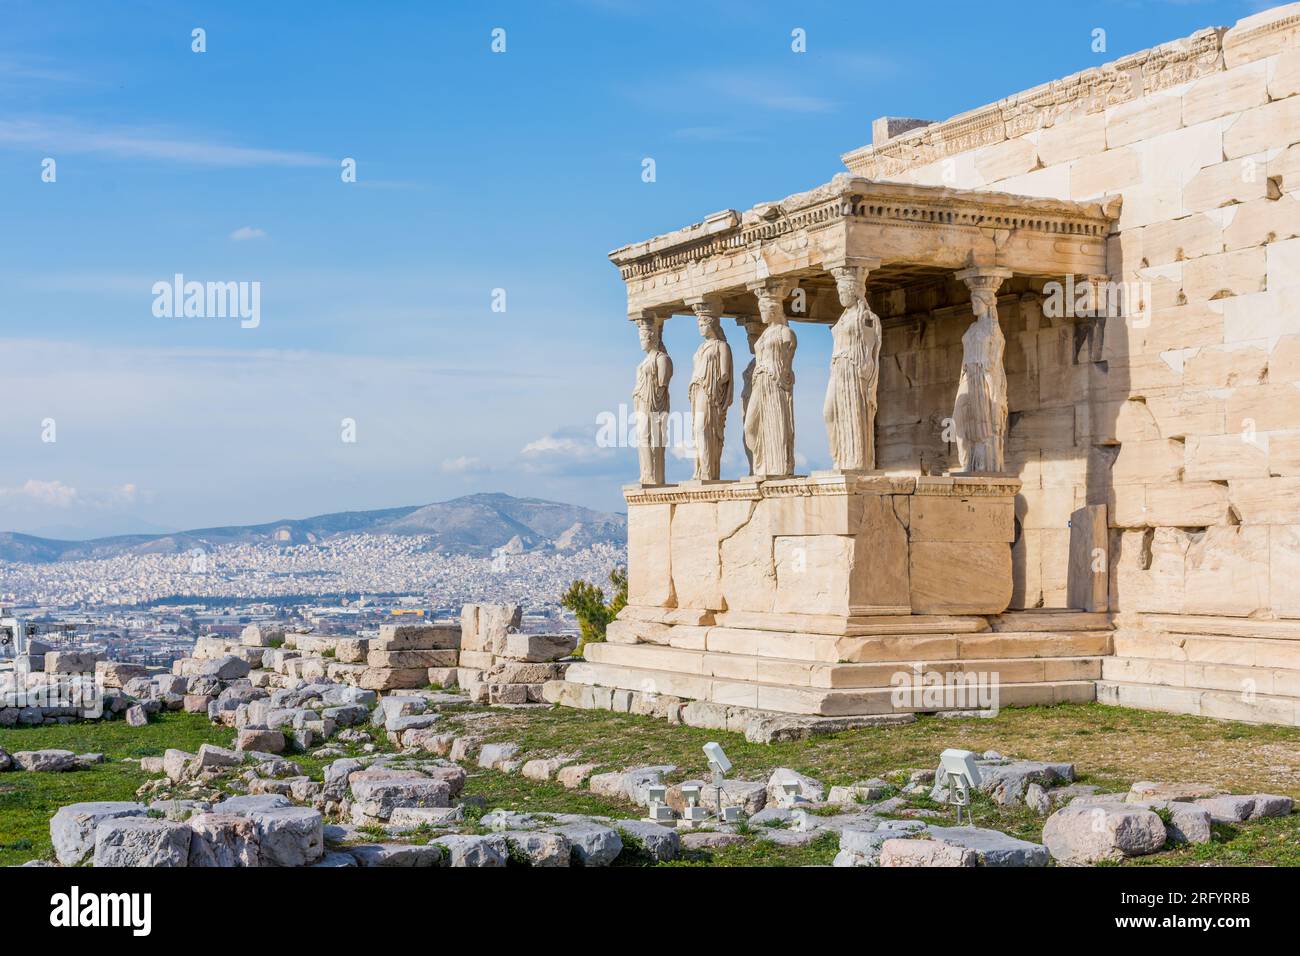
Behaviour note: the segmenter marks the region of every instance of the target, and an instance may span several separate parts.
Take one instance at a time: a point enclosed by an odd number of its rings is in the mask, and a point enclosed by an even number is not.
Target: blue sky
[[[588,2],[58,2],[0,2],[0,224],[0,360],[0,529],[69,537],[235,523],[426,502],[487,489],[620,509],[620,484],[635,477],[634,452],[594,447],[596,415],[627,401],[639,349],[609,250],[732,207],[739,209],[813,186],[842,170],[838,155],[869,141],[871,119],[882,114],[942,118],[1212,24],[1226,25],[1267,5],[1253,2],[888,3]],[[243,329],[236,319],[156,318],[152,285],[178,273],[191,280],[260,282],[261,324]],[[797,443],[807,468],[827,464],[820,410],[829,335],[799,328]],[[695,323],[681,316],[665,332],[677,368],[673,407],[684,409]],[[744,471],[734,410],[724,477]],[[1093,28],[1107,30],[1107,54],[1091,51]],[[340,162],[356,159],[357,183],[341,182]],[[806,30],[807,53],[791,52],[792,29]],[[506,53],[490,51],[493,28],[506,30]],[[206,30],[206,53],[191,51],[193,28]],[[643,158],[656,160],[656,182],[641,182]],[[689,461],[672,461],[669,478],[689,477]],[[495,288],[506,289],[506,312],[490,309]],[[355,420],[356,442],[341,440],[343,418]],[[56,181],[42,182],[43,159],[55,159]],[[739,359],[745,342],[734,326],[727,330]]]

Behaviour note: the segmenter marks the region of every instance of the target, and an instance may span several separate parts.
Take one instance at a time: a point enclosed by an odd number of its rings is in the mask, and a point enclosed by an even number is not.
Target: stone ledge
[[[744,734],[749,742],[766,743],[799,740],[866,727],[895,726],[913,723],[917,718],[912,714],[869,715],[833,717],[793,715],[704,701],[693,701],[678,697],[555,680],[547,682],[542,689],[544,699],[550,703],[582,709],[600,709],[665,719],[672,723],[703,729],[728,730]]]

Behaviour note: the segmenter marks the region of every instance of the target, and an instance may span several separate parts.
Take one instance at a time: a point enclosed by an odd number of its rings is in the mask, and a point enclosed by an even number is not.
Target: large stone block
[[[512,660],[531,662],[551,662],[571,655],[576,647],[577,639],[574,635],[524,634],[512,634],[507,637],[503,656]]]
[[[722,587],[728,610],[759,611],[772,611],[776,579],[773,557],[773,543],[764,514],[755,501],[719,501],[718,510],[719,536],[722,542]]]
[[[191,832],[187,824],[135,816],[104,821],[99,824],[95,833],[94,867],[140,867],[163,868],[187,867],[188,863],[191,838]]]
[[[1201,301],[1265,291],[1267,271],[1265,248],[1249,248],[1193,259],[1184,264],[1182,283],[1183,294],[1189,302]]]
[[[1229,69],[1300,47],[1300,24],[1294,19],[1297,12],[1295,4],[1286,4],[1273,7],[1239,20],[1223,36],[1224,62]]]
[[[1268,198],[1270,193],[1265,163],[1262,156],[1256,161],[1248,157],[1229,161],[1206,167],[1195,174],[1184,188],[1182,204],[1185,212],[1198,213],[1229,205]]]
[[[1269,529],[1265,527],[1218,526],[1206,528],[1205,533],[1193,536],[1186,555],[1184,612],[1191,614],[1246,616],[1268,609],[1270,605]]]
[[[1223,141],[1225,158],[1230,160],[1264,152],[1269,149],[1290,145],[1296,129],[1300,127],[1300,97],[1292,97],[1272,102],[1245,111],[1237,116],[1224,132]]]
[[[460,647],[460,625],[450,624],[385,624],[380,626],[378,640],[371,642],[370,648],[372,652],[377,649],[391,651],[413,650],[456,649]]]
[[[369,668],[407,669],[456,666],[460,652],[454,649],[425,649],[423,650],[370,650],[367,655],[366,662]]]
[[[377,667],[367,667],[358,677],[358,686],[367,690],[384,691],[398,689],[411,689],[423,687],[427,684],[427,667],[399,668]]]
[[[1010,603],[1012,594],[1011,548],[1009,544],[972,542],[958,543],[921,541],[911,543],[909,562],[910,602],[913,614],[996,614],[1006,610]]]
[[[1207,76],[1193,82],[1183,93],[1182,122],[1188,126],[1205,121],[1236,114],[1268,102],[1269,96],[1267,86],[1268,65],[1261,60]]]
[[[1186,463],[1184,473],[1186,479],[1190,481],[1219,481],[1244,478],[1263,478],[1269,476],[1269,451],[1267,437],[1254,441],[1244,440],[1242,435],[1233,434],[1220,436],[1189,437],[1185,446]]]
[[[1067,594],[1068,606],[1087,611],[1105,611],[1109,604],[1108,590],[1109,572],[1109,534],[1105,505],[1090,505],[1075,511],[1071,516],[1070,525]]]
[[[50,822],[50,834],[57,861],[64,866],[76,866],[82,863],[94,852],[96,828],[103,822],[128,817],[146,817],[149,808],[142,803],[130,802],[92,802],[67,805],[56,811]]]
[[[1182,124],[1182,97],[1176,93],[1157,93],[1106,109],[1107,145],[1109,151],[1142,140],[1147,140],[1179,128]]]
[[[670,541],[670,562],[673,589],[679,607],[719,610],[725,607],[721,585],[721,566],[717,524],[717,503],[710,501],[692,501],[674,505],[671,516]]]
[[[1104,112],[1096,112],[1040,130],[1037,148],[1039,158],[1044,166],[1049,167],[1086,156],[1103,153],[1106,148],[1106,118]]]
[[[671,525],[673,504],[628,504],[628,539],[629,603],[668,607],[677,605],[673,585],[671,554]]]
[[[830,534],[810,536],[783,536],[774,538],[772,543],[776,582],[773,610],[779,613],[848,614],[850,584],[856,552],[854,538]]]
[[[1233,250],[1261,245],[1279,239],[1292,238],[1300,234],[1300,201],[1292,194],[1300,189],[1300,147],[1291,147],[1285,158],[1293,162],[1278,161],[1277,175],[1281,177],[1285,191],[1279,199],[1264,198],[1230,207],[1222,211],[1223,226],[1220,232],[1225,250]],[[1272,163],[1268,175],[1275,175]]]
[[[87,674],[94,673],[99,656],[94,652],[70,651],[51,651],[45,655],[44,672],[54,674]]]
[[[311,865],[319,860],[324,852],[323,819],[319,812],[307,807],[288,807],[251,812],[247,817],[255,826],[259,846],[260,866],[295,867]]]
[[[256,867],[262,865],[257,824],[253,818],[235,814],[200,813],[187,820],[191,833],[188,867]]]

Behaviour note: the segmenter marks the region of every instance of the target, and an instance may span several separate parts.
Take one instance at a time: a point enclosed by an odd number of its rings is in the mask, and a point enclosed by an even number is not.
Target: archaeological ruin
[[[629,516],[629,602],[600,643],[545,689],[547,700],[575,706],[649,711],[660,697],[713,705],[713,724],[725,727],[754,712],[865,719],[905,711],[978,709],[987,693],[1003,705],[1085,701],[1259,722],[1300,723],[1300,206],[1300,8],[1293,3],[1125,57],[939,122],[878,118],[869,143],[841,157],[847,169],[824,185],[740,212],[729,210],[613,252],[644,355],[634,379],[641,475],[625,491]],[[832,470],[795,474],[792,359],[801,337],[830,335],[834,344],[824,413]],[[664,424],[674,363],[662,345],[662,324],[679,315],[698,322],[701,346],[688,367],[697,461],[692,481],[664,484]],[[719,474],[723,430],[732,401],[739,408],[749,474]],[[733,358],[719,327],[725,319],[748,333],[751,354]],[[908,682],[966,692],[936,702],[908,695]]]

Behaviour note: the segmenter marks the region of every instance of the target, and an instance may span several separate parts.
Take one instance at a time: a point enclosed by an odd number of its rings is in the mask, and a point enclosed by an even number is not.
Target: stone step
[[[1105,630],[1111,627],[1112,616],[1107,612],[1087,612],[1070,609],[1036,609],[1020,611],[1009,611],[999,615],[993,615],[988,618],[993,632],[1048,632]]]
[[[1027,683],[1098,679],[1102,673],[1101,657],[1096,656],[991,658],[861,663],[827,663],[681,649],[651,645],[606,644],[589,644],[585,654],[590,662],[730,680],[831,689],[891,687],[900,674],[917,675],[916,663],[923,664],[918,673],[993,675],[1002,683]]]
[[[1300,620],[1260,620],[1245,618],[1228,618],[1215,616],[1145,614],[1140,617],[1144,628],[1176,634],[1243,638],[1300,641]]]
[[[1101,675],[1104,679],[1124,683],[1157,685],[1296,698],[1300,701],[1300,669],[1275,668],[1128,657],[1111,657],[1104,660]]]
[[[1094,700],[1096,683],[1091,680],[964,686],[941,699],[927,696],[923,687],[914,694],[895,688],[875,688],[855,690],[827,689],[733,681],[667,671],[587,662],[570,666],[565,678],[571,683],[639,691],[783,713],[834,716],[986,709],[990,706],[1025,706]]]
[[[1242,666],[1258,668],[1300,670],[1300,642],[1267,638],[1179,635],[1128,629],[1114,631],[1113,644],[1115,657],[1177,661],[1192,663]]]
[[[1101,656],[1111,652],[1111,632],[1019,633],[1009,635],[993,633],[914,635],[891,635],[832,638],[714,627],[708,630],[700,644],[689,648],[719,653],[827,663],[870,663],[925,660],[955,660],[1001,658]]]
[[[1191,714],[1221,719],[1229,719],[1252,723],[1271,723],[1300,727],[1300,699],[1260,694],[1250,695],[1222,690],[1129,683],[1102,679],[1096,683],[1098,701],[1111,705],[1166,712]]]
[[[829,636],[864,636],[885,634],[974,633],[989,631],[989,624],[983,616],[964,616],[909,614],[867,616],[845,618],[837,616],[735,611],[728,611],[715,614],[715,623],[726,627],[783,632],[804,633]]]
[[[691,626],[620,620],[609,624],[607,642],[622,645],[651,645],[689,650],[828,663],[864,663],[925,660],[957,660],[977,658],[1072,657],[1108,655],[1111,651],[1111,630],[1047,632],[892,634],[865,636],[835,636],[716,626]]]

